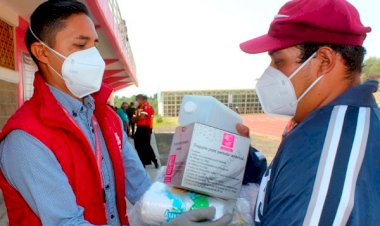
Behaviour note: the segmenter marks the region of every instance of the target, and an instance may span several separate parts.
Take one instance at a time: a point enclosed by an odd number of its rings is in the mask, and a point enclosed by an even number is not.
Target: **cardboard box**
[[[164,182],[171,185],[211,196],[227,199],[236,199],[239,195],[242,183],[247,157],[249,151],[250,139],[199,123],[195,123],[184,127],[178,127],[175,132],[172,143],[167,166]]]

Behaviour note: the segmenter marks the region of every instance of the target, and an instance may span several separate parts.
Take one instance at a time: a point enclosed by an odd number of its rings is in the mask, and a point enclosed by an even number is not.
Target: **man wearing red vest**
[[[31,15],[30,26],[25,38],[26,44],[39,70],[35,75],[33,97],[22,106],[8,121],[0,135],[0,185],[4,195],[10,225],[129,225],[126,213],[126,198],[132,203],[137,202],[150,185],[150,181],[136,153],[128,141],[120,120],[114,111],[106,105],[111,89],[102,83],[105,64],[95,46],[98,40],[95,27],[86,8],[82,3],[71,0],[45,1]]]
[[[153,121],[154,111],[153,107],[149,104],[147,96],[140,94],[136,96],[136,100],[139,104],[139,105],[135,113],[134,121],[135,121],[137,126],[137,130],[134,137],[135,147],[137,151],[141,161],[145,165],[150,165],[153,161],[155,168],[159,168],[158,162],[155,155],[150,143],[153,126]]]

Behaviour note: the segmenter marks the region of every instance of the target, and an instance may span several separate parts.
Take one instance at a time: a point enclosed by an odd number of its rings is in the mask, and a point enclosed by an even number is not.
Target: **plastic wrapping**
[[[230,201],[223,200],[218,198],[214,198],[176,188],[172,188],[161,182],[154,182],[151,187],[144,195],[139,205],[141,218],[144,224],[151,225],[159,225],[164,222],[168,222],[171,220],[184,213],[194,209],[211,207],[212,206],[216,208],[215,220],[221,218],[226,213],[232,213],[236,200]]]
[[[259,185],[257,184],[251,183],[253,184],[243,185],[242,187],[239,198],[237,200],[234,210],[234,217],[232,223],[230,224],[235,226],[241,225],[254,225],[253,218],[254,220],[254,211],[256,203],[256,199],[259,191]]]
[[[148,191],[146,192],[141,200],[133,206],[128,207],[128,214],[131,226],[140,226],[161,225],[161,223],[166,222],[165,214],[161,214],[168,210],[173,209],[171,203],[166,200],[168,200],[166,192],[173,192],[173,194],[180,198],[185,198],[186,202],[191,204],[192,202],[190,197],[186,197],[190,192],[175,188],[171,188],[167,185],[163,183],[164,175],[166,170],[164,165],[160,170],[156,177],[156,181]],[[259,189],[259,185],[252,183],[247,185],[243,185],[238,199],[231,201],[215,198],[211,198],[207,197],[208,200],[212,199],[209,206],[213,205],[217,208],[216,219],[220,218],[223,214],[223,211],[233,212],[233,219],[230,226],[249,226],[254,225],[253,222],[254,210]],[[221,204],[227,205],[221,209]],[[198,203],[196,206],[203,206]]]
[[[130,208],[128,213],[131,226],[149,226],[160,225],[173,219],[181,214],[194,209],[214,206],[216,209],[215,220],[220,218],[226,213],[233,213],[233,219],[229,226],[249,226],[253,225],[253,214],[257,196],[259,185],[255,184],[243,185],[240,197],[236,200],[232,200],[228,201],[221,199],[209,197],[180,189],[172,188],[161,182],[155,182],[150,189],[146,192],[141,200],[134,206]]]

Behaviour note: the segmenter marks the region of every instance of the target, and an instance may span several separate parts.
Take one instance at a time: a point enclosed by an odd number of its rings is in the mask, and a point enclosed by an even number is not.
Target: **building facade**
[[[159,102],[158,106],[159,110],[159,115],[176,117],[178,115],[183,96],[188,95],[194,95],[211,96],[215,98],[233,110],[237,111],[238,113],[243,114],[262,113],[262,109],[260,104],[255,89],[243,89],[241,90],[210,90],[176,91],[164,91],[160,93],[159,98]]]
[[[11,1],[0,1],[0,131],[7,120],[21,105],[33,95],[33,88],[34,74],[37,69],[29,54],[24,42],[25,34],[29,26],[29,17],[36,7],[45,0],[13,0]],[[128,39],[126,26],[121,14],[116,0],[79,0],[87,6],[94,22],[98,33],[99,41],[98,49],[106,63],[106,69],[104,75],[104,82],[112,86],[115,92],[132,84],[137,84],[134,59]]]

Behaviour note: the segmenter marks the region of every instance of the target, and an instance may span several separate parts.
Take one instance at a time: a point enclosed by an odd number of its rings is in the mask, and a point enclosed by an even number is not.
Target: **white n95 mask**
[[[58,56],[64,59],[62,66],[61,74],[48,64],[49,67],[59,76],[64,80],[67,87],[70,92],[78,98],[82,98],[99,90],[101,86],[104,72],[105,68],[105,63],[96,47],[93,47],[75,52],[66,57],[62,55],[62,54],[51,48],[37,37],[29,26],[29,29],[34,37],[46,47]]]
[[[294,116],[296,111],[298,102],[321,80],[323,76],[318,77],[302,94],[297,100],[297,97],[291,80],[316,54],[315,52],[288,77],[280,71],[271,66],[267,68],[259,80],[256,86],[256,91],[264,112],[267,114],[272,114],[290,116]]]

